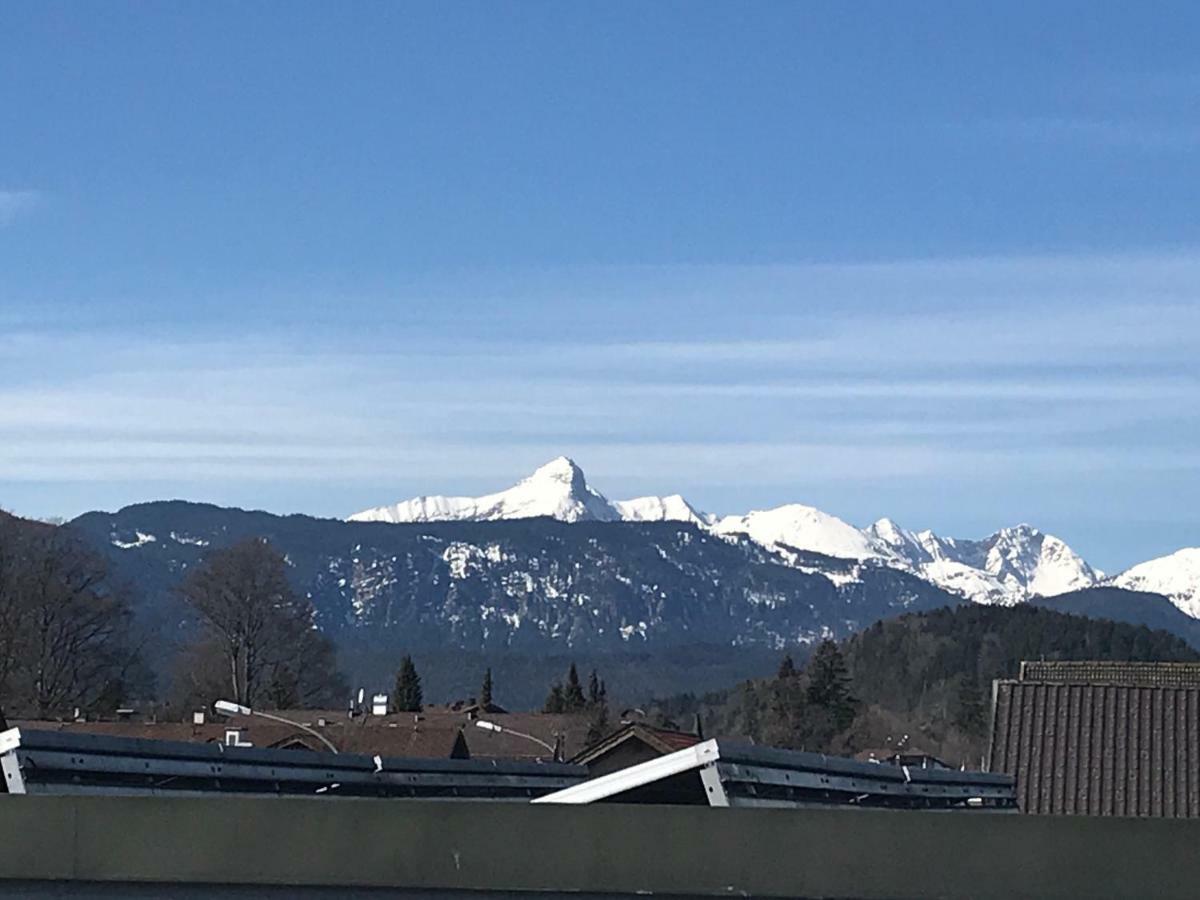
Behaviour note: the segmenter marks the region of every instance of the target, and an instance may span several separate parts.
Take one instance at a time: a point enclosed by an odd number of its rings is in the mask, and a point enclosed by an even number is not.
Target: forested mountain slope
[[[978,765],[986,744],[991,680],[1015,677],[1021,660],[1042,659],[1197,661],[1200,654],[1177,636],[1145,627],[1061,613],[1032,606],[1005,607],[964,605],[910,614],[874,624],[839,645],[845,696],[852,699],[853,717],[839,723],[830,708],[812,702],[810,670],[800,668],[795,675],[780,674],[700,697],[676,697],[656,705],[658,714],[684,723],[699,711],[709,734],[745,735],[773,744],[842,753],[903,747],[930,752],[951,762]]]

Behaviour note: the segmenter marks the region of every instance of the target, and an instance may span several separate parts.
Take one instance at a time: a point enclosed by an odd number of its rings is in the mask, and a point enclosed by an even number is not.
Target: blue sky
[[[681,491],[703,509],[727,513],[791,501],[811,503],[861,525],[886,514],[908,526],[971,537],[1024,520],[1058,534],[1106,570],[1200,541],[1200,13],[1193,4],[979,3],[58,4],[8,3],[0,15],[0,505],[31,516],[66,515],[167,496],[334,516],[419,493],[473,493],[502,487],[559,452],[574,456],[609,497]]]

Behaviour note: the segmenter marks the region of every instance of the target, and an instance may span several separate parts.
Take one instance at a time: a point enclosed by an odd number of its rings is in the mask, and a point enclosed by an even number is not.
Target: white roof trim
[[[19,728],[13,727],[6,731],[0,732],[0,754],[7,753],[19,747],[21,742],[21,736]]]
[[[586,804],[605,799],[635,788],[685,772],[715,763],[720,757],[717,741],[712,739],[678,751],[533,799],[531,803]]]

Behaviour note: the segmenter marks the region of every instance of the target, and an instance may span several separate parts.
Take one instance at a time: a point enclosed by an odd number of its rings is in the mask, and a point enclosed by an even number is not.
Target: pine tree
[[[975,737],[982,735],[985,731],[987,713],[983,697],[977,681],[973,677],[967,676],[960,681],[956,699],[956,709],[954,717],[954,725],[969,735]]]
[[[410,655],[404,655],[396,677],[395,688],[391,704],[393,712],[420,712],[423,707],[423,699],[420,676]]]
[[[491,670],[489,666],[486,670],[480,692],[479,705],[486,710],[493,702],[493,680]]]
[[[742,721],[741,726],[745,736],[755,741],[760,741],[762,736],[758,710],[758,700],[752,682],[747,681],[743,686],[741,715]]]
[[[790,654],[786,654],[782,661],[778,670],[777,677],[778,680],[785,680],[793,678],[797,675],[797,670]]]
[[[587,705],[578,673],[575,663],[572,661],[568,674],[566,686],[564,690],[564,712],[576,712],[584,709]]]
[[[811,744],[807,723],[811,711],[803,679],[798,676],[783,678],[764,684],[765,695],[760,702],[761,716],[759,720],[759,729],[762,740],[769,745],[794,749],[808,748]]]
[[[560,714],[565,712],[564,690],[561,683],[555,682],[552,686],[543,707],[543,713]]]
[[[607,700],[607,691],[604,681],[599,678],[597,672],[593,669],[589,678],[588,705],[591,714],[587,736],[587,743],[593,744],[607,736],[609,729],[609,710]]]
[[[849,674],[842,654],[836,643],[825,639],[814,654],[807,668],[809,679],[807,698],[809,703],[827,710],[839,730],[848,727],[855,717],[857,701],[852,694]]]

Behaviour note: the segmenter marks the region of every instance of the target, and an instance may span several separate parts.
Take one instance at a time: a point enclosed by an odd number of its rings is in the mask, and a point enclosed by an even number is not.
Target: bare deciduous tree
[[[312,603],[295,593],[288,580],[285,560],[265,539],[253,538],[211,553],[202,566],[193,571],[181,587],[182,596],[196,613],[204,630],[204,638],[184,653],[186,693],[194,701],[210,702],[215,692],[243,705],[267,704],[276,708],[326,702],[342,691],[342,681],[334,670],[331,644],[315,629]]]
[[[90,709],[113,707],[121,701],[130,673],[139,660],[130,640],[130,610],[125,600],[114,593],[105,561],[80,543],[68,530],[5,516],[0,517],[0,694],[5,697],[9,710],[43,717]]]

